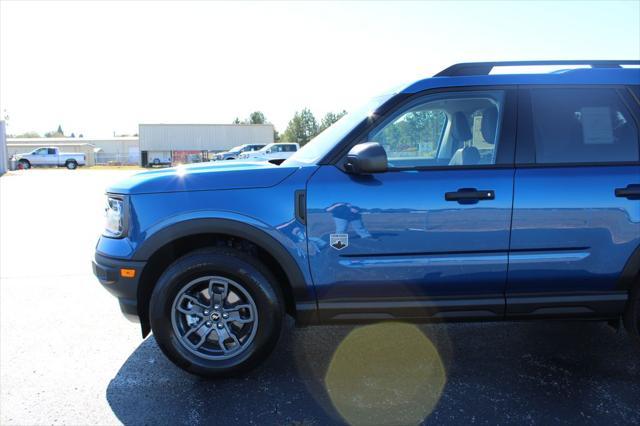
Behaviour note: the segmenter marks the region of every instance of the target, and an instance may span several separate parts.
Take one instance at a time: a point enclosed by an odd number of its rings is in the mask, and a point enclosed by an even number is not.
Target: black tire
[[[77,169],[78,165],[77,162],[72,160],[73,161],[68,161],[65,163],[65,167],[70,170],[74,170]]]
[[[284,313],[283,297],[271,272],[255,258],[239,250],[223,247],[213,247],[192,252],[182,257],[169,266],[159,279],[151,296],[149,314],[152,331],[161,350],[175,364],[189,373],[209,378],[234,376],[248,371],[263,361],[272,351],[280,337]],[[239,353],[226,359],[206,359],[187,348],[183,337],[177,333],[174,314],[174,302],[189,283],[201,277],[208,277],[213,275],[226,278],[241,286],[255,302],[257,323],[251,340],[245,340],[246,344]],[[210,336],[209,331],[202,334]],[[206,339],[205,344],[210,344]]]
[[[623,318],[623,321],[626,329],[632,336],[632,337],[640,347],[640,280],[638,280],[631,292],[628,300]]]
[[[19,160],[19,165],[23,166],[21,168],[25,170],[26,170],[31,168],[31,165],[29,161],[27,160]]]
[[[230,158],[226,158],[226,160],[235,160],[235,157],[228,157]]]

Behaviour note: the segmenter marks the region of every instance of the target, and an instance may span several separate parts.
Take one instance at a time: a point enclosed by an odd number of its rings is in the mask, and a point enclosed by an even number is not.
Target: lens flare
[[[176,172],[176,175],[180,177],[184,176],[186,174],[186,170],[184,166],[182,164],[178,164],[175,168]]]
[[[353,330],[341,343],[335,352],[325,377],[325,385],[336,409],[348,423],[377,425],[390,424],[419,424],[431,413],[441,397],[446,381],[446,372],[439,354],[432,342],[414,325],[395,322],[390,322],[361,327]]]

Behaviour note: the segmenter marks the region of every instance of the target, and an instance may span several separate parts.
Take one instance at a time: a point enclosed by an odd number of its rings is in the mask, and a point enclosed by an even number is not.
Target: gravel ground
[[[640,351],[626,335],[604,324],[584,322],[481,323],[414,326],[393,324],[358,327],[315,327],[299,330],[289,323],[273,356],[261,367],[244,377],[210,382],[185,374],[163,358],[152,336],[141,341],[138,325],[123,320],[115,300],[101,288],[91,273],[90,261],[102,221],[103,190],[110,182],[124,177],[132,171],[58,170],[31,170],[11,173],[0,178],[0,424],[207,424],[216,423],[321,425],[350,423],[503,424],[640,424]]]

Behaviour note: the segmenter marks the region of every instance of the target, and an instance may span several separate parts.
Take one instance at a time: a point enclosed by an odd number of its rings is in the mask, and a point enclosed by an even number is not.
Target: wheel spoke
[[[225,328],[231,337],[235,344],[235,345],[234,349],[241,346],[241,344],[238,338],[231,328],[230,328],[228,324],[225,324]]]
[[[196,324],[195,324],[184,334],[183,338],[188,340],[188,339],[193,333],[198,331],[204,324],[204,322],[200,322]]]
[[[211,302],[213,306],[217,305],[223,307],[228,294],[228,284],[226,281],[217,279],[211,279],[209,283],[208,289]]]
[[[198,348],[204,343],[211,332],[211,329],[210,329],[205,326],[206,327],[201,327],[201,331],[203,328],[205,332],[201,334],[199,331],[198,334],[201,338],[194,344],[192,344],[193,348],[197,349]]]
[[[207,309],[207,306],[199,301],[196,297],[191,296],[183,293],[177,306],[177,310],[182,313],[188,315],[193,315],[202,316],[205,309]],[[184,307],[185,301],[191,304],[189,307]]]
[[[217,328],[215,329],[218,336],[218,342],[221,349],[226,353],[240,346],[240,342],[235,334],[229,330],[226,325],[222,328]],[[233,348],[229,349],[225,346],[224,342],[230,339],[234,341],[235,345]]]
[[[207,326],[204,322],[195,325],[183,336],[185,341],[193,348],[196,349],[200,347],[204,343],[211,332],[211,328]],[[189,338],[194,333],[199,336],[198,342],[193,343]]]
[[[229,319],[228,317],[227,322],[236,322],[244,324],[254,322],[254,315],[252,306],[247,304],[242,305],[237,305],[230,309],[224,312],[229,314]],[[241,310],[244,312],[244,317],[242,313],[241,315]]]

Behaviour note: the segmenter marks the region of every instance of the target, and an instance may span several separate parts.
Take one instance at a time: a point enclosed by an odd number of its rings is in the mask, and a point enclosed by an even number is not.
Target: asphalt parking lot
[[[298,330],[289,323],[274,354],[263,366],[244,377],[210,382],[186,374],[169,363],[160,352],[152,336],[141,341],[138,324],[129,323],[121,316],[115,299],[102,289],[91,274],[90,261],[102,223],[103,191],[108,184],[133,172],[129,171],[55,170],[31,170],[11,173],[0,178],[0,414],[1,424],[280,424],[313,425],[354,423],[431,424],[640,424],[640,351],[625,334],[600,323],[565,322],[423,325],[388,324],[365,327],[316,327]]]

